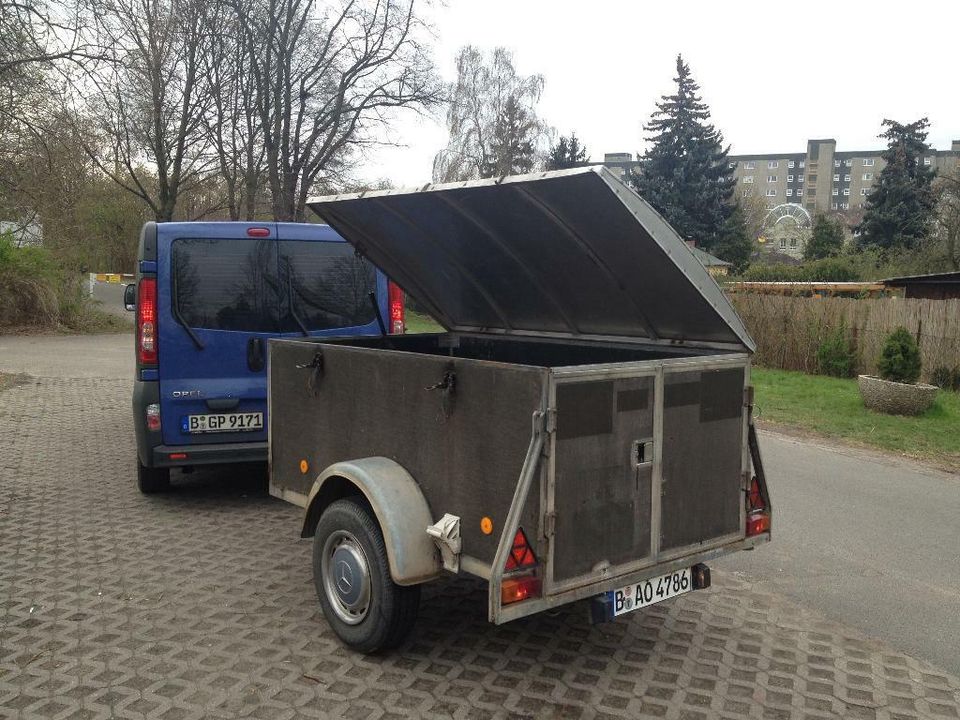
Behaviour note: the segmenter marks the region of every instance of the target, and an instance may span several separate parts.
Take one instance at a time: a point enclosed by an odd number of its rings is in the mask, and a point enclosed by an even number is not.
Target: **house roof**
[[[909,276],[903,276],[886,279],[882,281],[886,286],[899,287],[909,284],[960,284],[960,271],[937,273]]]
[[[691,251],[704,267],[731,267],[732,263],[725,261],[710,254],[696,247],[690,247]]]

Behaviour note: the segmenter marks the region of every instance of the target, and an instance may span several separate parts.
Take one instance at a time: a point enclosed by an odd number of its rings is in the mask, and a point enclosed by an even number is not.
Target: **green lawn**
[[[754,368],[751,374],[756,389],[755,400],[760,421],[783,424],[809,430],[830,437],[845,439],[960,468],[960,394],[941,390],[935,405],[924,415],[916,417],[889,416],[865,410],[859,394],[856,380],[840,379],[797,372]]]
[[[406,332],[411,333],[424,333],[443,332],[443,328],[428,315],[418,313],[407,309],[405,314]]]

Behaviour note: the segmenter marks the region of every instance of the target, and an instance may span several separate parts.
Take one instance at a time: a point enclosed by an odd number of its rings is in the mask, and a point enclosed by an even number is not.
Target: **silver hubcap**
[[[362,546],[352,534],[342,529],[331,534],[325,541],[321,563],[321,568],[325,593],[337,617],[349,625],[358,624],[366,617],[370,602],[370,576],[369,567]]]

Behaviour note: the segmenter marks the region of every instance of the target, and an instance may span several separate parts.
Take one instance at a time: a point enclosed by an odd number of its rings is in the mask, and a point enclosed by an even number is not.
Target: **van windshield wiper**
[[[171,310],[174,317],[183,327],[198,350],[204,350],[204,344],[183,317],[179,307],[179,296],[177,290],[177,272],[172,272],[172,288],[173,300],[171,304]]]
[[[293,294],[293,289],[292,280],[288,275],[288,298],[290,314],[298,326],[304,337],[309,336],[309,331],[305,324],[299,316],[295,308]]]

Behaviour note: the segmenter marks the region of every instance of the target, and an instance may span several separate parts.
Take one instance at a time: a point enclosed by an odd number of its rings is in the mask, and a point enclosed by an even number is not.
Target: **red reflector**
[[[758,479],[757,477],[753,477],[748,495],[748,512],[764,509],[765,506]]]
[[[503,578],[501,585],[501,604],[504,605],[517,602],[533,597],[539,597],[541,593],[541,583],[540,579],[536,574],[527,575]]]
[[[185,459],[188,457],[187,453],[171,453],[168,457],[172,460],[178,460]]]
[[[157,287],[155,278],[142,278],[138,286],[137,309],[137,350],[140,363],[145,364],[155,364],[157,360],[158,347],[157,338]]]
[[[510,553],[505,564],[505,570],[513,570],[533,567],[538,563],[535,555],[530,547],[522,528],[518,528]]]
[[[390,320],[390,334],[401,334],[405,332],[405,301],[404,294],[401,288],[393,282],[389,280],[388,285],[388,301]]]
[[[747,518],[746,537],[755,536],[770,531],[770,514],[763,512],[751,513]]]
[[[251,237],[270,237],[270,232],[269,228],[263,227],[252,227],[247,229],[247,235]]]

